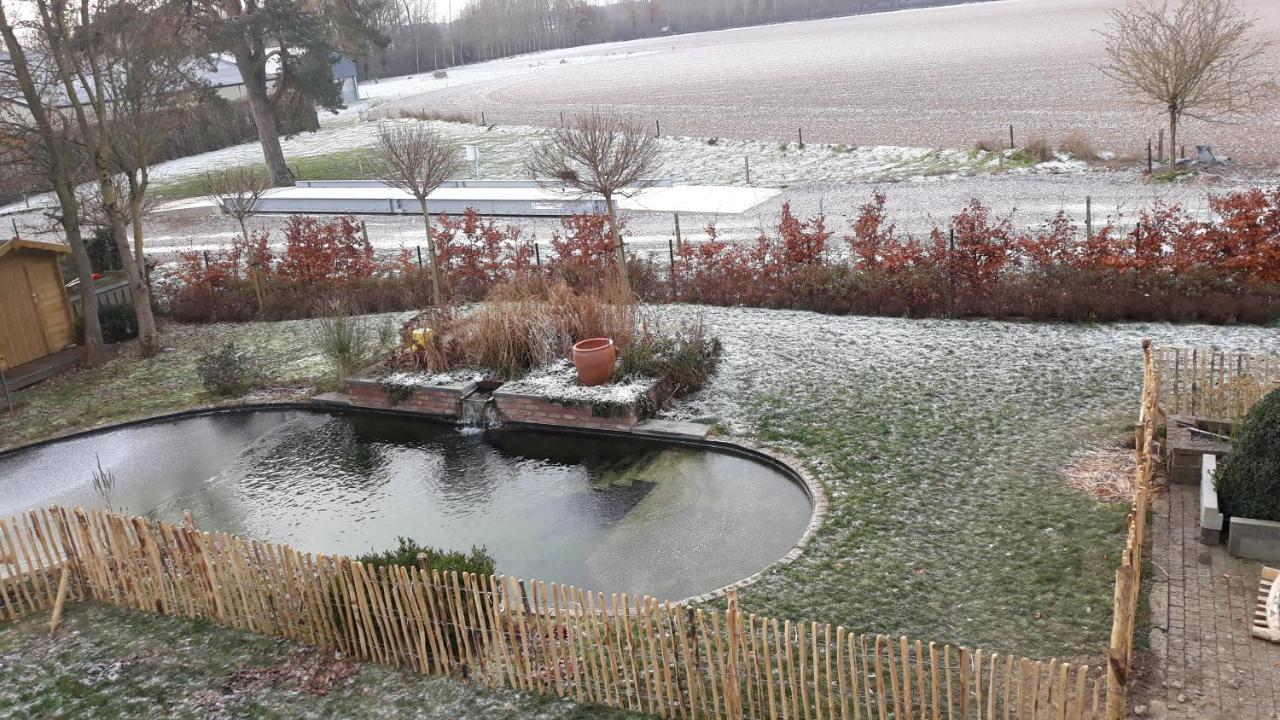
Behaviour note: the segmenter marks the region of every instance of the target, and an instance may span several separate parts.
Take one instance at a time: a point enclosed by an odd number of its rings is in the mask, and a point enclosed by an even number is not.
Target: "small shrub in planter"
[[[227,343],[221,349],[204,354],[198,359],[196,369],[205,390],[214,395],[231,397],[244,394],[259,381],[261,374],[257,363],[250,353],[237,347],[234,343]]]
[[[1249,412],[1240,425],[1232,450],[1219,467],[1215,477],[1215,486],[1223,512],[1228,516],[1280,522],[1280,389],[1270,393]]]

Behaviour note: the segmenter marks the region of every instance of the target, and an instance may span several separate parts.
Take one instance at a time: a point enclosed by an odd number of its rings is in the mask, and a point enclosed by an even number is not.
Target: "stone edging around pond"
[[[548,425],[540,423],[512,422],[511,427],[574,435],[592,435],[616,438],[635,437],[681,446],[724,451],[770,465],[799,484],[809,498],[812,506],[811,518],[802,536],[786,554],[750,576],[712,591],[679,600],[679,604],[696,604],[712,602],[725,597],[731,592],[749,587],[770,573],[799,559],[825,520],[828,510],[828,500],[823,486],[807,471],[799,460],[782,453],[760,447],[746,439],[737,437],[720,439],[638,432],[634,429],[607,429]],[[0,458],[54,443],[122,429],[194,417],[254,411],[293,410],[414,417],[439,422],[441,418],[427,418],[424,413],[404,410],[344,406],[316,399],[287,402],[247,403],[195,407],[185,410],[142,417],[117,423],[76,430],[0,451]]]
[[[744,589],[754,584],[767,575],[798,560],[825,521],[828,511],[828,499],[822,484],[809,473],[798,459],[775,451],[762,448],[745,439],[735,438],[723,440],[704,440],[691,443],[698,446],[724,449],[767,462],[799,482],[809,497],[812,507],[810,522],[799,540],[785,555],[748,577],[713,591],[682,600],[682,603],[707,603],[726,597],[729,593]]]

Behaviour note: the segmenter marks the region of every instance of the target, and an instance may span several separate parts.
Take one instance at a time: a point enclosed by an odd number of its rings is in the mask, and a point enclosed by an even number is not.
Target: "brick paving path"
[[[1204,718],[1208,720],[1280,720],[1280,645],[1252,638],[1249,624],[1255,607],[1260,564],[1228,557],[1224,545],[1210,546],[1199,543],[1198,512],[1198,485],[1171,485],[1170,492],[1153,503],[1151,604],[1151,654],[1138,659],[1141,682],[1131,695],[1130,709],[1145,704],[1145,714],[1154,718]]]

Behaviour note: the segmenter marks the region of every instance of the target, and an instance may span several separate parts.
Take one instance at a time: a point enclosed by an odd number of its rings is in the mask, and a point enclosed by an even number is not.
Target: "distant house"
[[[74,344],[76,337],[74,320],[58,259],[71,251],[67,245],[16,239],[0,242],[0,369],[9,369],[58,352]]]
[[[246,99],[245,87],[234,59],[228,54],[210,55],[208,64],[202,64],[198,69],[200,79],[220,96],[229,101],[240,101]],[[353,102],[360,99],[356,62],[342,55],[337,55],[331,66],[334,80],[341,82],[341,96],[344,102]],[[27,104],[25,99],[17,89],[7,83],[0,87],[0,100],[18,108],[25,108]],[[61,84],[47,83],[50,100],[57,107],[68,107],[70,103]],[[268,86],[273,87],[279,74],[279,66],[274,57],[268,63],[267,74]],[[0,51],[0,77],[10,76],[10,54],[6,51]],[[82,88],[77,86],[77,93],[82,100],[87,99]]]
[[[245,88],[234,59],[228,55],[211,56],[211,66],[204,71],[202,80],[222,97],[230,101],[246,100]],[[340,91],[344,104],[360,100],[357,66],[354,60],[338,54],[331,67],[334,80],[342,83]],[[274,56],[268,61],[267,70],[268,87],[273,87],[279,74],[279,65]]]

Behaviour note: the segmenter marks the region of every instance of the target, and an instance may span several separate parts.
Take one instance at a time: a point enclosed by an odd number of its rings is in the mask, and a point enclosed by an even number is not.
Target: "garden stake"
[[[1014,133],[1014,128],[1013,124],[1009,124],[1009,146],[1011,150],[1015,148]]]

